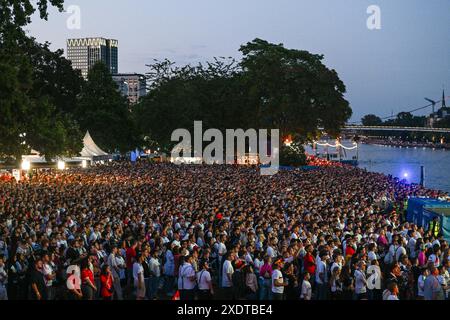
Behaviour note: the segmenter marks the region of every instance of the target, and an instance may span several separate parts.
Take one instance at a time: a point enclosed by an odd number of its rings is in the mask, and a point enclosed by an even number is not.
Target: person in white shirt
[[[216,251],[217,249],[217,256],[219,268],[219,283],[221,283],[223,279],[222,280],[222,276],[223,258],[224,260],[227,253],[227,249],[225,244],[224,244],[226,240],[226,236],[224,235],[220,235],[218,238],[217,246]]]
[[[370,243],[368,246],[368,254],[367,256],[370,263],[374,260],[378,260],[376,252],[377,248],[377,247],[375,243]]]
[[[283,275],[280,269],[282,266],[283,262],[282,258],[274,263],[273,268],[271,279],[272,287],[272,300],[283,300],[284,287],[288,285],[285,281],[284,283]]]
[[[416,253],[415,249],[417,240],[416,239],[416,233],[414,230],[412,233],[411,231],[411,236],[408,242],[408,244],[407,246],[409,250],[409,257],[412,258],[416,258]]]
[[[213,295],[214,295],[214,290],[213,288],[211,275],[209,271],[209,265],[207,261],[203,261],[200,266],[201,270],[197,273],[196,278],[197,278],[198,288],[199,291],[198,296],[199,300],[211,300]]]
[[[158,259],[159,253],[157,250],[153,250],[151,254],[151,257],[149,261],[149,269],[150,273],[149,284],[149,299],[152,299],[150,300],[156,299],[157,294],[159,287],[159,283],[161,274],[160,263]]]
[[[123,267],[119,265],[119,260],[116,258],[118,254],[118,248],[117,246],[113,246],[110,254],[107,259],[107,263],[110,267],[113,278],[113,283],[114,291],[116,295],[118,300],[123,300],[122,290],[120,280],[120,272]]]
[[[300,298],[302,300],[311,300],[312,294],[312,288],[310,282],[309,283],[310,278],[310,274],[307,272],[305,272],[304,277],[302,284]]]
[[[269,257],[273,258],[273,259],[277,257],[277,255],[276,250],[271,246],[273,245],[268,245],[266,252]]]
[[[418,281],[418,300],[424,300],[424,287],[426,278],[429,274],[429,271],[426,267],[424,270],[423,268],[422,274],[419,276]]]
[[[327,262],[329,260],[329,256],[327,252],[326,251],[322,251],[319,255],[318,259],[316,261],[317,264],[316,269],[315,279],[317,286],[317,299],[320,300],[327,300],[328,288]]]
[[[137,261],[133,263],[133,273],[134,285],[136,292],[136,299],[139,300],[143,300],[145,297],[146,292],[146,288],[144,278],[144,271],[143,266],[142,264],[146,256],[142,255],[138,255],[137,257]]]
[[[184,257],[185,261],[186,262],[182,263],[179,269],[178,282],[178,288],[180,292],[180,300],[194,300],[195,296],[196,276],[195,270],[192,264],[193,256]]]
[[[388,284],[388,288],[384,291],[383,296],[383,300],[392,301],[397,301],[400,299],[398,298],[399,290],[397,284],[394,282]]]
[[[232,277],[234,272],[234,268],[233,267],[232,262],[234,259],[234,253],[230,252],[229,252],[225,261],[222,268],[222,287],[224,290],[224,294],[226,298],[231,299],[233,293],[232,288],[233,284],[232,281]]]
[[[407,252],[403,245],[401,245],[396,249],[395,253],[395,257],[397,262],[400,261],[400,257],[403,255],[407,256]]]
[[[354,273],[355,279],[355,293],[357,296],[358,300],[366,300],[367,298],[367,282],[365,273],[366,267],[366,265],[364,261],[360,261],[357,266],[357,268]]]
[[[53,282],[56,278],[56,268],[52,261],[52,257],[47,253],[42,256],[43,266],[42,273],[44,274],[44,278],[47,289],[47,300],[54,300],[55,296],[55,291],[53,286]]]
[[[436,268],[440,266],[440,259],[439,257],[441,253],[440,248],[439,246],[433,246],[433,253],[429,256],[428,261],[428,263],[432,263]]]

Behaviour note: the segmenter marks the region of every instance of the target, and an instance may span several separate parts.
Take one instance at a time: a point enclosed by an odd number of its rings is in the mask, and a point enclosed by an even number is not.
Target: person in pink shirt
[[[417,256],[418,260],[418,263],[420,267],[421,267],[425,266],[427,262],[427,258],[425,252],[425,247],[422,242],[423,241],[418,242],[418,244],[415,249],[419,251]]]
[[[264,258],[264,263],[261,267],[259,273],[259,280],[260,296],[260,300],[269,300],[270,297],[271,287],[272,265],[272,259],[269,255]]]

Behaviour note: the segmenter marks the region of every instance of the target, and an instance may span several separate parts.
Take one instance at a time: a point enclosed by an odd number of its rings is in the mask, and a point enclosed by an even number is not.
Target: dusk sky
[[[352,120],[359,120],[364,114],[371,113],[383,116],[426,105],[425,97],[440,100],[443,86],[450,97],[450,0],[234,0],[222,1],[214,0],[66,0],[65,6],[78,5],[81,10],[81,30],[67,29],[66,22],[70,15],[52,10],[48,21],[39,21],[35,16],[33,23],[26,28],[41,42],[50,41],[53,49],[66,48],[66,38],[92,37],[96,36],[117,39],[119,43],[119,72],[146,72],[145,64],[151,63],[153,59],[167,58],[180,64],[193,63],[209,60],[216,56],[229,56],[240,58],[238,50],[241,45],[258,37],[274,43],[283,43],[286,47],[306,50],[325,55],[325,64],[337,71],[347,87],[346,97],[350,103],[354,113]],[[369,30],[366,25],[369,15],[366,11],[369,5],[378,5],[381,10],[381,30]]]

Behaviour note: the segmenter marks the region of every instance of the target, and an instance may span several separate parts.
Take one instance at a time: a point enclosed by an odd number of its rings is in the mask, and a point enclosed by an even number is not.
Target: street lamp
[[[22,170],[27,171],[29,171],[31,167],[31,163],[27,160],[23,160],[21,166]]]
[[[60,170],[64,170],[65,168],[65,162],[63,161],[58,161],[57,166],[58,169]]]

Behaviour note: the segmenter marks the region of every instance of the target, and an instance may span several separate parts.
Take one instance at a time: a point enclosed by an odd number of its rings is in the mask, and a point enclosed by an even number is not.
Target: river
[[[364,144],[360,144],[358,149],[359,161],[359,167],[374,172],[380,172],[386,174],[390,174],[396,177],[404,178],[409,182],[420,183],[420,168],[424,165],[425,171],[425,187],[450,192],[450,150],[438,150],[418,148],[401,148],[377,145]],[[357,153],[354,151],[347,151],[347,156],[350,158]],[[342,145],[351,147],[353,142],[345,141]],[[319,152],[325,153],[324,148],[319,148]],[[312,152],[311,148],[305,148],[308,152]],[[331,140],[330,144],[335,144]],[[330,152],[335,150],[330,148]]]

